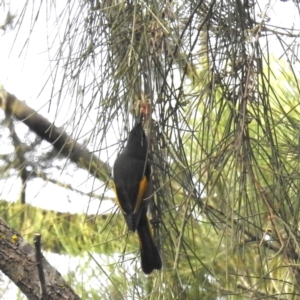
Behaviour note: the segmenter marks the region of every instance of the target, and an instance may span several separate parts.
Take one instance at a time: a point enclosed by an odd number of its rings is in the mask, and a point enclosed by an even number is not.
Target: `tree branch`
[[[32,284],[34,283],[38,283],[39,281],[35,258],[35,249],[23,239],[21,235],[10,227],[4,220],[0,218],[0,240],[1,244],[0,251],[0,270],[11,279],[29,299],[36,300],[40,300],[40,289],[39,284]],[[57,299],[66,299],[75,300],[80,299],[57,271],[48,263],[46,259],[42,255],[42,262],[45,275],[46,284],[49,298],[54,300]]]
[[[25,102],[19,100],[13,95],[5,91],[0,89],[0,106],[6,113],[11,115],[25,124],[34,132],[43,139],[51,143],[58,152],[68,158],[79,166],[87,171],[101,181],[106,182],[109,178],[111,171],[110,166],[106,163],[97,158],[94,154],[90,153],[87,148],[74,140],[61,128],[57,127],[49,122],[49,121],[27,105]]]

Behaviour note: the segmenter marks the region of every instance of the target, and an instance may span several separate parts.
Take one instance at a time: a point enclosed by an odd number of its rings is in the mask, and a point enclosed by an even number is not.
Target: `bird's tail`
[[[141,261],[142,269],[145,274],[149,274],[155,269],[160,270],[162,267],[162,261],[159,252],[155,243],[153,239],[148,220],[146,214],[145,210],[140,217],[140,220],[137,227],[137,231],[139,239],[140,244],[141,256]]]

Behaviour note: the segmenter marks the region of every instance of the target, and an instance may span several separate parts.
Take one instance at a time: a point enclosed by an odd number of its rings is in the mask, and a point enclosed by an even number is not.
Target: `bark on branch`
[[[82,168],[86,170],[101,181],[106,182],[109,178],[111,171],[110,166],[106,163],[97,158],[94,154],[90,153],[87,148],[74,140],[65,132],[63,128],[59,128],[51,123],[45,118],[31,108],[24,102],[19,100],[13,95],[1,89],[0,86],[0,106],[6,113],[11,115],[25,124],[34,132],[42,138],[52,144],[55,149],[61,154],[68,158]]]
[[[25,241],[20,234],[11,228],[9,226],[4,220],[0,218],[0,270],[12,280],[29,299],[35,300],[39,300],[41,294],[40,290],[38,273],[36,265],[35,254],[35,248]],[[47,288],[47,292],[49,299],[64,299],[75,300],[80,299],[62,277],[47,261],[43,256],[42,261]]]

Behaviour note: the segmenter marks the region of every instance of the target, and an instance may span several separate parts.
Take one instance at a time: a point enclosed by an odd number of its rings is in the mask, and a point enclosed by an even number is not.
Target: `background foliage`
[[[11,13],[9,3],[2,2],[3,11],[7,13],[3,31],[11,30],[17,39],[24,41],[24,36],[20,36],[26,18],[31,18],[29,33],[21,51],[22,55],[30,50],[30,38],[42,18],[46,18],[47,30],[45,49],[49,55],[48,77],[44,92],[41,85],[41,97],[51,113],[54,122],[63,122],[67,133],[84,144],[103,161],[111,166],[133,123],[137,104],[141,101],[150,101],[152,111],[152,122],[148,132],[151,142],[150,154],[156,193],[151,216],[160,220],[160,226],[154,230],[164,261],[163,271],[144,277],[139,267],[138,246],[133,235],[128,235],[123,220],[114,207],[106,213],[97,211],[111,207],[110,175],[107,170],[105,180],[82,170],[31,133],[17,132],[17,124],[3,117],[2,132],[3,144],[12,146],[12,152],[1,155],[1,183],[8,182],[9,178],[22,178],[21,205],[2,203],[1,216],[26,236],[36,231],[42,231],[46,251],[75,255],[90,253],[90,262],[83,265],[83,272],[96,282],[94,287],[88,289],[78,279],[79,269],[70,278],[70,282],[83,299],[297,299],[300,293],[299,242],[299,148],[299,88],[298,29],[276,26],[269,17],[275,1],[267,1],[265,6],[259,1],[154,1],[89,1],[69,2],[59,6],[55,1],[45,1],[38,4],[27,1],[22,9]],[[53,184],[77,194],[89,205],[94,204],[93,214],[75,215],[41,211],[23,203],[27,183],[34,181],[40,190],[44,186],[36,181]],[[277,9],[290,7],[294,9],[295,23],[299,18],[299,4],[290,1],[277,4]],[[16,144],[14,134],[24,136]],[[39,110],[42,106],[37,101],[34,109]],[[92,270],[88,265],[97,262]],[[30,203],[27,195],[25,203]],[[106,254],[102,259],[98,254]]]

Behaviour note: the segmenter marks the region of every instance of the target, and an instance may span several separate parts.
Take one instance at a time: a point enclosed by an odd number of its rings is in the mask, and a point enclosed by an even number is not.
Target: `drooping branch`
[[[65,132],[63,128],[60,128],[52,124],[45,118],[31,108],[24,102],[19,100],[13,95],[5,91],[0,89],[0,106],[5,112],[7,114],[11,115],[25,124],[34,132],[43,139],[51,143],[58,152],[68,158],[79,166],[87,171],[98,179],[104,182],[108,180],[111,170],[110,166],[106,163],[102,161],[93,154],[89,152],[87,148],[74,140]]]

